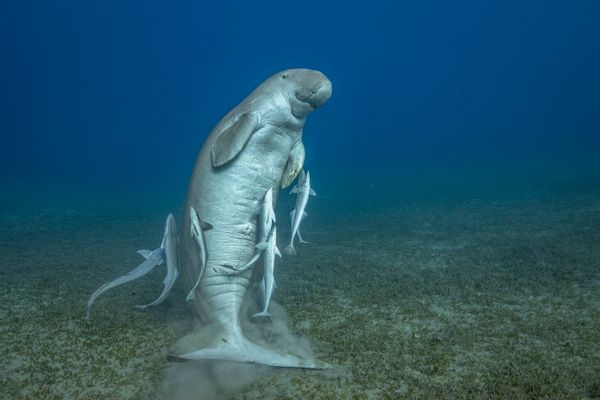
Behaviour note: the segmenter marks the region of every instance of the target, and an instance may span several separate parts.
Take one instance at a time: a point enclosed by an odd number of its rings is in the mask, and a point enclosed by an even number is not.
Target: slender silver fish
[[[142,309],[162,303],[169,293],[173,286],[179,274],[177,267],[178,256],[177,249],[177,234],[175,220],[172,214],[169,214],[166,224],[165,233],[161,246],[163,249],[163,256],[167,269],[167,273],[163,281],[164,288],[160,296],[152,302],[145,305],[136,305],[135,307]]]
[[[190,216],[191,220],[190,231],[191,236],[195,238],[200,250],[200,269],[196,283],[187,295],[186,300],[189,301],[196,299],[195,292],[203,276],[208,257],[208,253],[206,247],[206,241],[203,232],[212,228],[211,224],[201,221],[198,216],[196,210],[192,207],[190,207]]]
[[[136,268],[124,275],[104,284],[93,293],[87,303],[86,318],[90,319],[91,308],[96,299],[103,293],[113,288],[142,277],[149,273],[157,266],[162,265],[166,260],[167,268],[167,275],[163,283],[165,286],[160,296],[153,302],[143,306],[135,306],[141,308],[158,304],[164,300],[172,287],[174,282],[178,275],[177,268],[176,227],[173,215],[169,214],[166,221],[165,230],[161,244],[158,248],[152,251],[148,250],[142,250],[138,251],[146,260]]]
[[[304,211],[308,201],[309,195],[317,196],[316,194],[310,186],[310,173],[302,170],[298,179],[298,184],[289,193],[297,193],[296,205],[294,210],[290,213],[291,219],[292,231],[290,243],[284,250],[284,253],[291,255],[296,255],[297,253],[293,243],[297,234],[301,242],[306,242],[300,237],[299,230],[300,224],[307,215],[308,214]]]
[[[266,193],[261,204],[261,209],[258,215],[258,242],[255,247],[255,251],[251,259],[245,264],[237,268],[226,265],[224,266],[234,270],[231,274],[237,274],[242,272],[249,268],[258,260],[260,256],[265,250],[266,246],[259,247],[259,243],[266,243],[271,232],[273,224],[276,220],[275,214],[273,208],[273,193],[272,188],[269,188]]]
[[[261,288],[263,300],[263,310],[260,312],[253,315],[253,317],[270,317],[271,315],[268,311],[271,297],[276,286],[274,276],[275,255],[282,256],[276,245],[276,226],[274,225],[267,241],[267,242],[258,243],[257,248],[263,249],[265,252],[263,270],[263,277],[261,283]]]

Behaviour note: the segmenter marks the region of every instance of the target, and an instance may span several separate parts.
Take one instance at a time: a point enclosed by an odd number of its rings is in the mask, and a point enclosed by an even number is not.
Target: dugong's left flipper
[[[178,276],[177,261],[177,236],[175,220],[172,214],[169,214],[166,223],[164,236],[160,248],[163,248],[163,254],[167,269],[167,274],[163,282],[164,287],[162,293],[157,299],[150,303],[145,305],[138,305],[135,307],[142,309],[159,304],[164,300],[172,288]]]
[[[303,144],[300,140],[297,145],[290,150],[290,154],[286,164],[284,172],[283,172],[280,184],[281,188],[287,188],[296,178],[302,169],[304,163],[305,157],[305,149]]]
[[[94,292],[88,301],[87,305],[86,318],[89,319],[92,305],[101,294],[113,288],[142,277],[152,271],[155,267],[161,265],[166,259],[168,272],[165,281],[165,290],[167,287],[167,280],[170,275],[174,276],[168,287],[169,291],[177,275],[176,254],[176,228],[174,218],[170,213],[166,222],[165,232],[161,246],[152,251],[146,250],[141,250],[137,252],[147,259],[136,268],[124,275],[104,284]],[[176,271],[173,274],[172,270]]]

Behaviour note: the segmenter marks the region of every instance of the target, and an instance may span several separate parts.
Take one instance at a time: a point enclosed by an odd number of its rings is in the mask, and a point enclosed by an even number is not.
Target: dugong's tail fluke
[[[167,270],[167,275],[163,281],[164,287],[163,291],[159,297],[154,301],[146,305],[136,307],[143,308],[152,305],[158,304],[164,300],[172,287],[178,275],[177,266],[176,231],[175,221],[173,215],[169,214],[167,218],[163,240],[160,246],[153,251],[145,250],[138,251],[146,260],[136,268],[124,275],[104,284],[93,293],[87,303],[86,318],[90,319],[91,308],[96,299],[103,293],[110,289],[140,278],[151,272],[154,268],[166,262]]]
[[[276,367],[311,369],[327,369],[331,367],[329,364],[323,363],[315,360],[305,359],[289,354],[282,354],[254,343],[246,339],[244,339],[237,343],[222,343],[214,347],[210,347],[178,356],[174,355],[168,356],[168,360],[174,362],[182,362],[196,360],[215,360],[232,361],[258,364]]]

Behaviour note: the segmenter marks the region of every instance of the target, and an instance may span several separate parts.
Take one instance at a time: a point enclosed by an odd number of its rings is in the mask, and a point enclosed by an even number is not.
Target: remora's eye
[[[286,73],[285,75],[284,73],[282,76],[283,79],[286,79],[287,77]]]

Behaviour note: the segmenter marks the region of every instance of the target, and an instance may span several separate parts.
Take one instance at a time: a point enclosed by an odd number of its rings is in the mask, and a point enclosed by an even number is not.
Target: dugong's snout
[[[309,105],[314,109],[319,107],[325,103],[332,96],[332,85],[329,79],[321,72],[313,70],[302,70],[301,84],[300,87],[296,90],[295,97],[300,101]]]
[[[308,97],[307,102],[313,109],[319,107],[328,101],[332,94],[332,84],[328,79],[324,77],[325,80],[322,83],[313,94]]]

